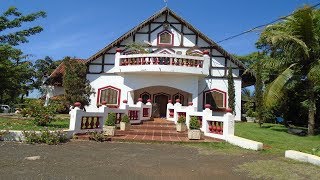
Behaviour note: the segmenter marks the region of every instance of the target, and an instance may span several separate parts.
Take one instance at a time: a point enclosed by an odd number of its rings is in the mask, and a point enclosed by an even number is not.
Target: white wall
[[[117,88],[121,89],[121,93],[120,104],[124,99],[128,100],[128,103],[133,103],[130,91],[140,89],[144,87],[157,86],[166,86],[176,88],[189,93],[192,94],[192,101],[194,104],[198,104],[198,77],[196,76],[163,75],[160,76],[156,75],[143,75],[133,74],[121,76],[113,75],[92,74],[88,74],[87,77],[96,94],[91,95],[90,100],[91,98],[91,107],[96,107],[97,103],[97,95],[98,89],[107,86],[113,86]]]
[[[199,99],[198,110],[200,110],[204,107],[202,107],[203,101],[203,92],[209,90],[214,89],[218,89],[227,93],[228,91],[228,81],[227,79],[213,78],[211,79],[200,79],[199,82]],[[241,79],[234,79],[235,89],[235,107],[236,113],[235,120],[241,120]],[[227,96],[227,101],[226,105],[228,108],[228,93]]]

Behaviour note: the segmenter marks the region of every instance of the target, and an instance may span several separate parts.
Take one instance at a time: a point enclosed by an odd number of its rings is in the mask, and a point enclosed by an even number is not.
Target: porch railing
[[[196,107],[194,107],[192,103],[189,103],[189,106],[182,106],[178,101],[174,104],[173,105],[170,101],[167,105],[167,119],[173,121],[177,123],[178,118],[181,116],[185,116],[186,120],[186,124],[189,129],[189,125],[190,119],[195,116],[198,120],[201,126],[200,130],[205,133],[203,134],[206,136],[222,139],[225,140],[230,136],[234,136],[234,115],[230,113],[233,111],[229,109],[227,109],[225,113],[221,115],[213,115],[213,113],[211,109],[209,104],[207,104],[205,109],[201,112],[196,111]]]
[[[100,107],[94,112],[86,112],[79,108],[82,105],[79,103],[75,103],[75,108],[70,111],[70,121],[69,130],[72,134],[83,133],[94,131],[100,132],[104,130],[103,129],[104,123],[109,113],[116,113],[116,123],[120,123],[121,119],[125,114],[128,115],[129,119],[131,123],[141,123],[141,121],[148,120],[150,119],[152,110],[152,105],[150,100],[145,105],[140,98],[136,104],[132,105],[127,105],[125,99],[123,106],[117,109],[113,108],[108,108],[105,104]]]
[[[166,54],[135,54],[133,55],[121,55],[119,56],[120,60],[120,66],[144,65],[167,65],[176,66],[195,67],[202,68],[204,59],[203,57],[191,56],[178,55]]]

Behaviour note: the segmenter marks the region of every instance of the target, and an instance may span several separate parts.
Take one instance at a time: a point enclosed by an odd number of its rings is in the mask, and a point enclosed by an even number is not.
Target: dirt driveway
[[[256,154],[236,155],[229,155],[218,153],[205,153],[197,148],[168,144],[149,144],[127,143],[111,143],[109,142],[99,143],[91,141],[76,141],[57,146],[41,145],[32,145],[8,142],[0,142],[0,155],[1,159],[0,166],[0,179],[99,179],[167,179],[248,179],[245,174],[241,174],[232,170],[240,163],[248,162],[256,158]],[[32,160],[24,159],[33,156],[40,156],[40,159]]]

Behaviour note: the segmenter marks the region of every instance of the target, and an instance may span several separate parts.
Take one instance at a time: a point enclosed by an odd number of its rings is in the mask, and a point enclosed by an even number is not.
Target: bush
[[[110,126],[115,126],[116,118],[116,114],[114,113],[109,113],[105,123],[105,125]]]
[[[49,145],[55,145],[60,143],[64,143],[68,141],[67,134],[62,131],[54,131],[50,132],[49,130],[43,130],[45,131],[40,131],[40,133],[36,133],[35,131],[26,132],[28,131],[23,131],[23,135],[25,136],[25,142],[29,144],[41,143],[45,143]]]
[[[34,124],[38,125],[39,126],[45,126],[51,122],[53,121],[57,108],[57,106],[53,104],[45,107],[42,105],[44,105],[43,101],[39,100],[35,100],[28,102],[28,103],[27,107],[22,109],[21,112],[22,116],[27,117],[34,117]]]
[[[106,141],[106,140],[105,136],[103,132],[87,132],[89,133],[86,133],[90,135],[89,139],[92,140],[99,142],[101,142]]]
[[[195,116],[191,117],[189,125],[190,130],[191,129],[200,129],[200,124],[197,118],[198,117],[193,117]]]
[[[183,125],[186,121],[186,120],[185,116],[180,116],[178,119],[177,123],[183,123]]]
[[[122,122],[126,123],[130,123],[130,121],[128,115],[125,114],[122,118],[121,121]]]

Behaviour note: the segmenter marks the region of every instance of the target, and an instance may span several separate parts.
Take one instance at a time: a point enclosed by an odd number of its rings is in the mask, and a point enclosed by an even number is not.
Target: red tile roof
[[[49,78],[53,78],[57,76],[62,75],[64,74],[65,66],[63,61],[51,74],[49,77]],[[85,63],[86,61],[86,59],[73,59],[71,60],[75,60],[80,63]]]
[[[64,74],[65,69],[65,65],[63,61],[51,74],[48,79],[48,80],[51,79],[51,80],[54,79],[52,83],[56,85],[61,85],[62,83],[62,77]],[[85,59],[72,59],[70,60],[74,60],[80,63],[86,63],[87,60]]]

